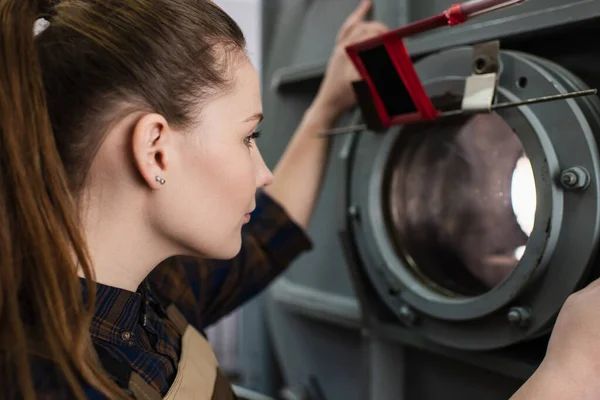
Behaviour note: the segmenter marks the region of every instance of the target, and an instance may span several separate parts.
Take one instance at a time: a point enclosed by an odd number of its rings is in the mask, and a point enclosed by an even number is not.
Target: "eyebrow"
[[[255,120],[256,120],[260,123],[263,120],[264,116],[262,113],[257,113],[249,117],[243,121],[244,123],[249,122]]]

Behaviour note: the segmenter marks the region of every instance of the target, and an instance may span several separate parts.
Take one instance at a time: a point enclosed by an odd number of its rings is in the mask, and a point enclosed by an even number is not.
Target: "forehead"
[[[236,62],[231,72],[232,85],[226,91],[209,101],[203,106],[202,119],[205,122],[209,122],[216,118],[225,118],[227,121],[239,123],[251,115],[262,111],[260,93],[260,87],[259,78],[256,70],[249,60],[245,58]]]

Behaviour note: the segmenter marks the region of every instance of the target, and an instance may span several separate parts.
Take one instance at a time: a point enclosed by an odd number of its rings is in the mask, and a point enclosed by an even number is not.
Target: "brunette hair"
[[[104,373],[94,352],[89,333],[95,295],[92,269],[75,210],[76,198],[84,186],[91,162],[110,125],[129,112],[144,111],[161,113],[171,125],[184,127],[195,122],[194,109],[215,94],[231,86],[231,57],[244,53],[245,43],[241,30],[230,17],[210,0],[64,0],[58,3],[52,0],[0,0],[0,381],[4,394],[11,385],[23,399],[36,398],[30,356],[40,353],[57,365],[72,392],[83,399],[82,380],[113,399],[124,396]],[[89,300],[84,301],[77,273],[78,268],[82,269],[89,287]],[[42,15],[51,22],[40,34],[34,35],[34,22]]]

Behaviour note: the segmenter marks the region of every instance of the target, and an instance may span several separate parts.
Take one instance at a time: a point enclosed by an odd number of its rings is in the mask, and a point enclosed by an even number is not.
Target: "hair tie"
[[[49,21],[56,15],[56,6],[60,0],[36,0],[37,10],[37,14],[38,18],[43,18]]]

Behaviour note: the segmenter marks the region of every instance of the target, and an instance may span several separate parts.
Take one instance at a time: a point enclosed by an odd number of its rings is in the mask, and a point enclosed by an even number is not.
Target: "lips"
[[[251,217],[251,213],[255,210],[255,208],[254,206],[251,210],[244,215],[245,222],[246,222],[250,221]]]

